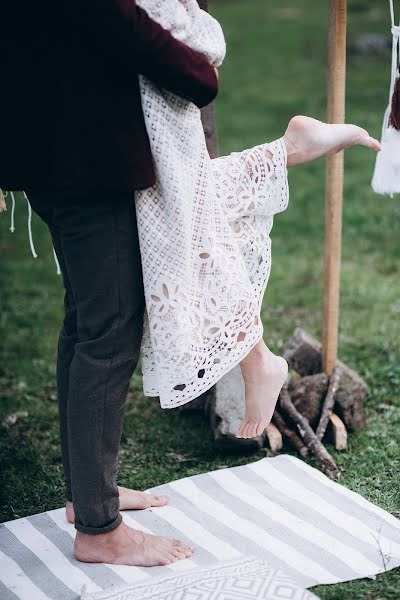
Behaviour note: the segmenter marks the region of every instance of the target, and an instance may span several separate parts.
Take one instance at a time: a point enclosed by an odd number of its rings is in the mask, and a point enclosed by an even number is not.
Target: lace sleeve
[[[230,224],[245,216],[253,216],[258,215],[271,216],[286,209],[288,205],[289,194],[287,176],[287,159],[286,146],[282,138],[270,143],[266,143],[241,152],[234,152],[229,155],[211,160],[218,198],[222,202]]]

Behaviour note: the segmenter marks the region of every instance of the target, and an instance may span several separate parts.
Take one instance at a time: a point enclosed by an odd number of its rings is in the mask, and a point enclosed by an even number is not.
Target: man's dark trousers
[[[74,502],[76,530],[89,534],[106,533],[119,525],[122,519],[119,509],[119,499],[116,481],[118,454],[122,430],[123,416],[130,379],[138,362],[143,329],[143,317],[145,306],[142,272],[136,218],[134,192],[98,192],[94,193],[52,192],[44,193],[30,190],[27,194],[33,209],[48,225],[62,272],[65,289],[65,318],[59,335],[57,369],[57,379],[62,457],[66,482],[67,499]]]

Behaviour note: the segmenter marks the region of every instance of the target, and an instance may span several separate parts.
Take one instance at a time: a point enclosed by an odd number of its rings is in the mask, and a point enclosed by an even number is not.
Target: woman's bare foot
[[[236,434],[237,438],[250,438],[261,435],[270,422],[282,387],[287,377],[288,371],[288,363],[284,358],[273,354],[262,339],[248,354],[241,362],[240,365],[245,385],[245,413],[244,418]]]
[[[287,166],[289,167],[312,161],[318,158],[326,155],[335,153],[347,147],[355,145],[362,145],[375,150],[379,151],[381,147],[379,141],[370,137],[367,131],[355,125],[349,124],[328,124],[306,116],[299,115],[292,118],[283,137],[287,148]]]
[[[193,553],[193,548],[182,541],[144,533],[131,528],[123,522],[111,532],[103,534],[90,535],[77,531],[74,546],[74,555],[80,561],[90,563],[103,563],[136,566],[154,566],[167,565],[182,559],[189,558]]]
[[[120,505],[120,510],[131,510],[146,509],[152,507],[158,507],[167,504],[168,500],[168,496],[160,496],[147,493],[141,491],[133,490],[124,487],[118,486]],[[66,517],[68,521],[73,524],[75,519],[73,503],[69,501],[66,504]]]

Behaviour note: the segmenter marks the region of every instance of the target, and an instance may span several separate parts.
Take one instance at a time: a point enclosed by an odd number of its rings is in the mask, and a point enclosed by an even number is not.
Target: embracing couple
[[[271,419],[278,396],[287,375],[287,361],[273,354],[264,342],[260,310],[271,267],[271,231],[274,215],[288,208],[287,169],[358,143],[378,151],[379,143],[356,125],[330,125],[305,116],[295,116],[280,139],[213,160],[207,154],[199,111],[218,95],[218,68],[226,53],[221,26],[192,0],[68,0],[38,2],[5,0],[0,7],[3,93],[0,102],[0,189],[25,191],[32,208],[48,226],[65,285],[65,316],[58,341],[57,380],[62,456],[66,485],[66,517],[76,527],[75,556],[80,561],[149,566],[164,565],[192,556],[193,547],[183,541],[143,533],[126,526],[119,511],[166,505],[168,498],[116,486],[118,453],[129,382],[141,355],[144,395],[159,397],[162,408],[174,408],[199,396],[235,365],[240,364],[245,384],[245,414],[236,435],[247,439],[261,434]]]

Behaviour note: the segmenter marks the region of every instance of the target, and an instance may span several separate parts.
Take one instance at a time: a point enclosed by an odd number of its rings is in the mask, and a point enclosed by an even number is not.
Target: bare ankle
[[[76,533],[75,541],[79,543],[79,542],[92,543],[90,542],[97,543],[102,543],[106,541],[111,540],[116,537],[121,533],[117,530],[123,525],[122,521],[117,527],[110,531],[104,533],[88,534],[77,530]]]

